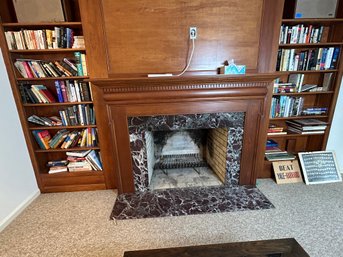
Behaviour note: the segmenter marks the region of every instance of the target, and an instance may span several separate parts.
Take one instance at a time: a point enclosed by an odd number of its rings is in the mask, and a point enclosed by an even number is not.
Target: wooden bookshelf
[[[6,41],[4,33],[8,31],[35,30],[53,30],[57,27],[62,28],[71,28],[77,36],[83,36],[83,25],[80,16],[80,11],[78,7],[78,1],[71,1],[70,6],[74,11],[74,20],[63,22],[40,22],[36,23],[22,22],[17,22],[16,17],[4,12],[14,10],[11,1],[5,1],[1,6],[0,12],[3,23],[1,25],[0,38],[6,64],[12,88],[30,155],[34,169],[38,185],[42,192],[56,192],[85,190],[106,189],[106,184],[103,171],[73,172],[65,172],[53,174],[48,174],[49,169],[46,165],[48,161],[55,160],[66,159],[66,152],[93,150],[99,151],[102,149],[98,146],[88,147],[77,147],[65,149],[58,148],[54,149],[40,149],[32,133],[34,130],[46,130],[51,132],[52,137],[58,130],[65,129],[72,131],[81,131],[88,128],[97,129],[97,125],[46,126],[42,126],[26,121],[29,116],[35,114],[39,116],[59,116],[59,111],[70,106],[81,105],[79,104],[93,106],[93,101],[88,101],[45,103],[23,103],[19,88],[19,84],[43,84],[54,95],[57,101],[57,94],[55,86],[55,81],[68,81],[86,82],[89,76],[71,76],[31,78],[22,77],[12,63],[17,59],[28,59],[48,61],[62,60],[65,56],[72,61],[75,52],[85,53],[87,48],[64,48],[9,50]]]
[[[319,151],[325,149],[329,134],[341,81],[343,66],[342,60],[343,42],[343,14],[342,10],[343,4],[342,0],[337,1],[339,6],[337,10],[336,18],[324,19],[293,19],[292,16],[294,13],[295,1],[284,0],[284,11],[279,30],[274,32],[280,34],[280,29],[281,25],[290,27],[300,25],[308,26],[313,25],[313,29],[323,27],[321,39],[318,43],[290,43],[280,42],[277,49],[294,49],[295,53],[299,53],[310,49],[314,49],[336,47],[340,49],[338,60],[334,68],[323,70],[307,70],[275,71],[282,82],[287,82],[290,74],[304,74],[304,80],[303,84],[314,84],[321,86],[323,82],[324,75],[327,73],[332,73],[333,79],[330,89],[326,91],[305,92],[283,93],[274,93],[273,97],[287,96],[290,97],[302,97],[304,100],[304,108],[313,107],[324,107],[328,109],[326,115],[313,115],[285,117],[280,117],[270,118],[270,123],[282,128],[287,131],[286,120],[311,119],[318,119],[328,124],[324,134],[295,134],[291,133],[278,135],[267,135],[278,143],[280,148],[296,154],[296,153],[305,151]],[[270,162],[265,161],[265,169],[258,175],[261,177],[273,177],[272,166]]]
[[[55,81],[80,80],[87,82],[94,79],[123,78],[135,78],[145,76],[149,73],[176,73],[183,68],[187,51],[188,28],[184,24],[195,24],[199,30],[195,57],[186,75],[217,75],[217,68],[228,58],[234,58],[241,64],[247,64],[247,73],[268,73],[286,80],[290,74],[304,73],[306,83],[316,83],[321,84],[326,73],[334,73],[332,88],[324,92],[279,93],[273,96],[284,96],[305,97],[305,107],[324,106],[328,108],[327,114],[318,116],[303,116],[270,119],[270,122],[285,127],[285,121],[291,119],[317,118],[330,124],[324,135],[275,135],[267,137],[276,138],[282,148],[293,152],[319,150],[325,149],[334,112],[343,70],[342,58],[343,36],[343,0],[339,0],[339,6],[336,18],[324,19],[292,19],[295,1],[291,0],[231,1],[218,0],[217,5],[224,8],[216,9],[216,15],[206,1],[202,0],[194,0],[191,5],[187,3],[181,7],[177,2],[161,3],[162,8],[157,8],[155,12],[142,15],[145,11],[135,2],[129,9],[126,2],[105,0],[101,2],[103,8],[99,8],[99,0],[80,1],[68,1],[72,6],[73,17],[64,22],[18,22],[14,10],[12,0],[3,0],[0,5],[1,24],[0,29],[0,42],[13,93],[38,184],[42,192],[53,192],[117,188],[118,183],[127,183],[119,179],[120,166],[116,161],[121,152],[114,151],[113,134],[113,124],[118,121],[110,120],[112,110],[106,109],[101,89],[91,87],[95,101],[40,104],[22,103],[18,83],[33,83],[46,85],[52,90]],[[100,146],[91,148],[102,152],[104,172],[48,174],[45,164],[50,160],[56,160],[65,156],[65,149],[47,150],[40,150],[32,135],[32,131],[40,128],[55,132],[60,129],[82,129],[87,127],[98,128]],[[8,50],[4,32],[25,29],[50,29],[56,26],[73,28],[80,35],[84,35],[86,48],[77,49]],[[56,60],[66,56],[71,59],[76,51],[86,53],[89,76],[26,78],[20,77],[19,73],[13,65],[15,59],[29,59]],[[276,63],[279,49],[288,49],[305,50],[325,47],[339,47],[341,51],[337,66],[328,70],[276,71]],[[28,116],[34,114],[42,115],[56,113],[59,109],[80,104],[93,105],[96,113],[96,125],[84,126],[39,127],[27,122]],[[305,44],[279,44],[280,26],[283,24],[290,26],[301,24],[311,24],[326,27],[322,42]],[[257,176],[262,177],[272,177],[271,164],[260,159],[266,168]],[[164,34],[171,20],[176,20],[175,26],[170,27],[170,32],[162,44],[156,37]],[[224,24],[231,24],[217,29],[218,15]],[[194,11],[194,6],[198,6],[203,12]],[[66,149],[76,151],[87,148]],[[121,21],[122,26],[118,26],[117,19]],[[155,27],[157,17],[164,17],[159,19]],[[146,104],[142,98],[142,105]]]

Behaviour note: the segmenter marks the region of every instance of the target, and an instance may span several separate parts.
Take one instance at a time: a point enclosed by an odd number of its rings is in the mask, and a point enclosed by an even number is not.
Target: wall
[[[343,139],[342,135],[343,113],[343,79],[342,81],[340,91],[337,102],[336,109],[333,120],[330,134],[326,150],[334,150],[337,158],[341,173],[343,173]]]
[[[34,172],[32,167],[18,115],[11,90],[1,51],[0,52],[0,72],[1,86],[0,101],[1,105],[0,112],[1,121],[0,132],[0,143],[1,141],[0,153],[0,232],[7,225],[34,199],[39,195],[39,190],[34,176]]]

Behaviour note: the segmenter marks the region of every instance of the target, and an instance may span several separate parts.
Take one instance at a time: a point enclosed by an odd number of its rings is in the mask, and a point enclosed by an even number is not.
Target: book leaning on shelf
[[[76,52],[80,58],[74,61],[70,59],[64,58],[60,61],[57,60],[53,61],[48,61],[29,59],[17,59],[14,63],[14,65],[21,75],[25,78],[34,78],[57,77],[62,77],[83,76],[87,76],[87,72],[85,60],[85,56],[79,52]],[[84,62],[84,69],[82,69],[82,65],[81,56],[83,56]]]
[[[43,85],[21,84],[19,84],[19,89],[23,103],[35,103],[33,104],[42,103],[55,103],[56,101],[54,94],[45,86]]]
[[[45,150],[50,149],[55,149],[59,148],[62,149],[66,149],[80,147],[94,147],[98,145],[97,128],[87,128],[79,131],[77,130],[71,131],[71,132],[65,129],[59,130],[52,138],[48,130],[33,130],[32,132],[36,141],[41,149]]]

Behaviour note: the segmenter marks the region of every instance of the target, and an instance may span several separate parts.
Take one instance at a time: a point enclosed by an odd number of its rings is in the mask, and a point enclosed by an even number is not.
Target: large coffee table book
[[[38,184],[42,192],[70,191],[106,188],[103,175],[96,117],[96,111],[93,105],[92,89],[90,83],[86,81],[88,77],[86,50],[83,35],[83,25],[81,21],[77,1],[71,1],[69,6],[62,6],[60,1],[50,1],[46,2],[36,1],[14,1],[18,19],[13,16],[5,16],[2,9],[2,25],[4,40],[7,47],[3,47],[5,59],[13,71],[10,75],[12,86],[27,142]],[[65,15],[69,20],[64,19],[63,7],[74,11],[73,15]],[[40,15],[34,17],[28,16],[37,13],[28,11],[36,6],[41,6],[36,10]],[[87,153],[82,157],[71,156],[72,154],[81,152]],[[48,6],[56,7],[54,13],[49,13]],[[65,5],[69,1],[63,1]],[[25,8],[29,4],[29,9]]]

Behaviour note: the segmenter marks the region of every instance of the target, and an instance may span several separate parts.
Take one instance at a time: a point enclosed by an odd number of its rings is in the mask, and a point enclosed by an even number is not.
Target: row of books
[[[54,27],[54,29],[31,30],[23,29],[19,31],[6,31],[5,35],[8,47],[11,50],[27,50],[48,49],[71,48],[77,48],[84,47],[84,40],[83,36],[76,36],[74,30],[70,28],[60,27]]]
[[[95,125],[95,115],[93,107],[89,105],[79,104],[81,105],[76,105],[68,107],[63,110],[60,110],[59,113],[62,121],[62,125],[65,126],[87,125]]]
[[[274,96],[272,99],[272,103],[270,113],[270,118],[286,117],[297,116],[301,115],[303,110],[304,98],[302,97],[279,96]]]
[[[327,127],[327,123],[319,120],[317,119],[301,119],[299,120],[290,120],[286,121],[287,127],[288,125],[287,129],[289,133],[302,134],[324,134]]]
[[[92,96],[91,92],[90,85],[88,82],[73,80],[68,80],[62,81],[56,80],[55,82],[55,86],[57,94],[58,102],[62,103],[65,102],[75,102],[92,101]]]
[[[75,61],[67,58],[63,58],[63,60],[59,61],[58,60],[54,61],[47,61],[28,59],[18,59],[13,63],[21,75],[25,78],[34,78],[57,77],[85,76],[89,75],[88,74],[86,64],[85,54],[79,52],[75,52]]]
[[[55,96],[48,90],[46,86],[42,85],[23,84],[19,84],[19,89],[23,103],[35,103],[33,104],[42,103],[55,103],[56,101]]]
[[[335,69],[336,67],[340,51],[340,47],[330,47],[328,48],[319,48],[306,50],[290,49],[279,49],[278,54],[276,70],[279,71],[286,71],[309,70],[324,70]]]
[[[94,150],[87,150],[89,151],[73,152],[66,152],[67,158],[68,159],[64,160],[48,161],[47,165],[49,168],[48,174],[52,174],[61,172],[65,172],[90,171],[94,170],[96,171],[103,170],[102,162],[100,153]]]
[[[65,81],[55,81],[56,93],[51,91],[44,85],[39,85],[23,83],[19,83],[19,89],[23,103],[31,103],[35,104],[40,103],[53,103],[58,102],[62,103],[67,102],[77,102],[92,101],[90,86],[88,82],[79,81],[73,80],[67,80]],[[57,95],[57,101],[55,96],[55,95]]]
[[[87,128],[80,131],[76,130],[71,132],[65,129],[60,130],[52,137],[48,130],[33,130],[32,132],[35,139],[41,149],[45,150],[50,149],[54,149],[58,148],[65,149],[77,147],[92,147],[97,146],[98,142],[97,136],[97,132],[96,128]]]
[[[35,124],[45,126],[75,126],[79,125],[83,126],[88,125],[95,125],[95,115],[93,107],[89,105],[74,105],[76,106],[71,106],[59,111],[60,117],[54,116],[47,117],[35,115],[28,116],[28,121]]]
[[[317,43],[321,42],[323,32],[324,28],[323,26],[308,25],[300,24],[292,26],[284,25],[284,23],[281,27],[280,31],[279,44],[300,44]]]

